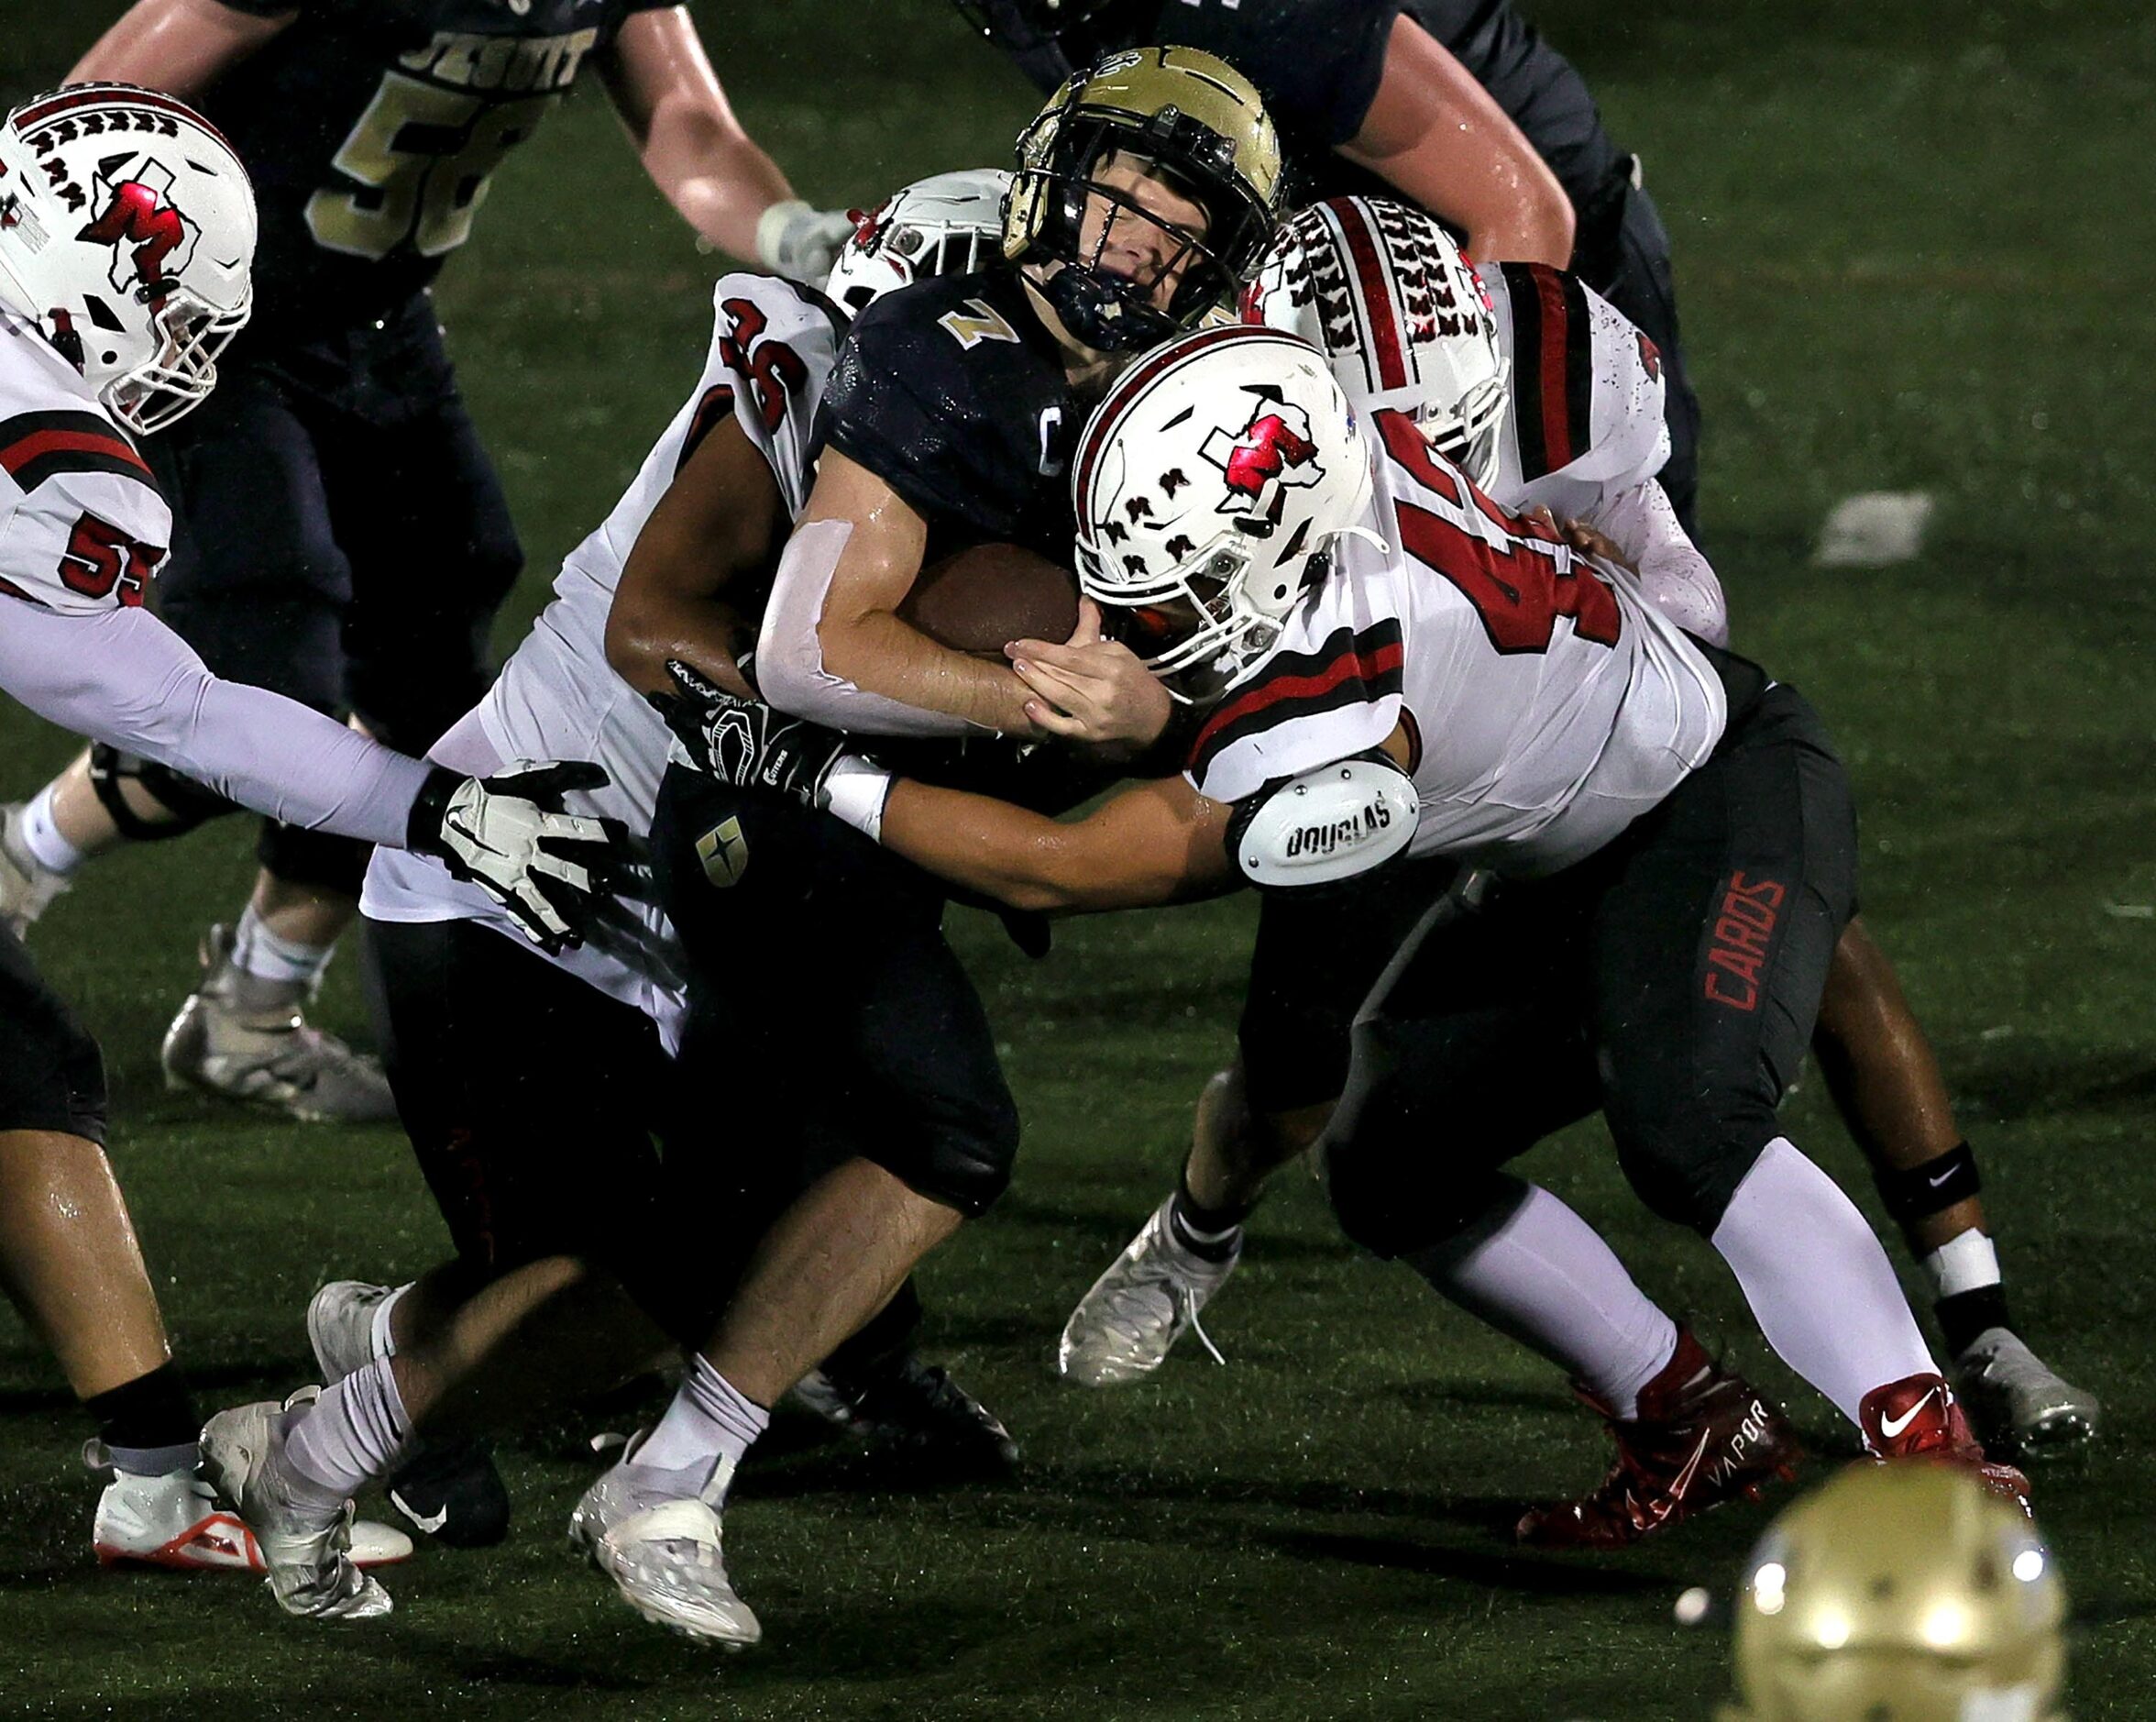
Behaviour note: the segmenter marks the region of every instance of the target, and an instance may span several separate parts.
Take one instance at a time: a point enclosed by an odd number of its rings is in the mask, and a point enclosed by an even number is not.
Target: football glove
[[[843,211],[820,212],[798,198],[771,204],[759,218],[755,238],[758,262],[764,269],[821,288],[847,241],[852,237],[859,224]]]
[[[647,696],[688,753],[692,768],[735,788],[764,790],[788,797],[811,809],[821,807],[824,787],[834,765],[848,753],[849,740],[842,733],[781,713],[767,704],[732,694],[677,659],[666,666],[677,691]]]
[[[505,908],[527,937],[549,955],[578,946],[631,856],[625,826],[612,819],[569,814],[561,810],[564,792],[604,787],[609,777],[598,763],[513,761],[483,781],[438,767],[429,774],[408,819],[407,848],[442,860],[455,878],[475,882]]]

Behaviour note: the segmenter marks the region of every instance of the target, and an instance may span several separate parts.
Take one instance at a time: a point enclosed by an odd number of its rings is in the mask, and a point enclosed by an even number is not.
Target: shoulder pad
[[[1373,752],[1277,781],[1242,803],[1232,821],[1227,839],[1234,862],[1246,879],[1263,889],[1333,884],[1372,871],[1407,850],[1419,822],[1419,798],[1411,779],[1384,754]]]

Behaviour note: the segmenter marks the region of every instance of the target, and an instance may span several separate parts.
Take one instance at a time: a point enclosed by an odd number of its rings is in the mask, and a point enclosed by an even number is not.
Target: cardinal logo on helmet
[[[79,239],[115,248],[107,277],[116,293],[142,294],[146,299],[160,295],[185,267],[199,232],[169,200],[174,174],[153,159],[128,154],[112,156],[100,162],[95,183],[104,199],[100,213],[77,234]]]
[[[1201,447],[1200,455],[1223,471],[1228,493],[1220,507],[1221,513],[1238,513],[1279,495],[1271,487],[1303,488],[1317,483],[1325,475],[1306,413],[1299,406],[1282,401],[1260,400],[1248,423],[1237,434],[1215,429]]]

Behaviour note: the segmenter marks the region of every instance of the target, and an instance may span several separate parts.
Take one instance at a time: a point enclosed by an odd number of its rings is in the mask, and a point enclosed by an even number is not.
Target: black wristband
[[[1965,1142],[1918,1166],[1905,1169],[1875,1167],[1876,1182],[1890,1216],[1903,1227],[1942,1211],[1980,1193],[1981,1183],[1973,1150]]]
[[[412,852],[446,860],[450,856],[441,836],[450,800],[465,780],[464,775],[436,765],[430,769],[407,817],[405,847]]]

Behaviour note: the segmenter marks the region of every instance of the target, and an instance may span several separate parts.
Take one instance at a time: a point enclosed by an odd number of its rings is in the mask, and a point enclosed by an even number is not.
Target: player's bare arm
[[[138,0],[90,49],[69,73],[66,82],[118,81],[160,89],[185,98],[198,94],[226,71],[274,38],[297,17],[296,9],[266,17],[228,7],[214,0]]]
[[[1241,883],[1227,857],[1226,836],[1233,809],[1204,797],[1179,777],[1125,790],[1083,818],[1061,822],[992,799],[903,779],[894,783],[883,813],[882,842],[922,868],[1020,911],[1058,913],[1088,912],[1155,906],[1219,894]]]
[[[884,480],[834,448],[824,452],[811,493],[786,551],[764,628],[766,669],[798,654],[774,650],[776,631],[807,622],[813,634],[821,678],[786,677],[765,687],[773,702],[824,722],[848,723],[851,713],[818,697],[818,684],[837,684],[944,721],[939,733],[959,734],[968,727],[1000,733],[1034,733],[1024,709],[1032,693],[1009,668],[940,646],[896,614],[921,570],[929,532],[924,519]]]
[[[1402,16],[1393,24],[1380,88],[1359,132],[1339,150],[1348,160],[1379,175],[1411,198],[1467,232],[1468,251],[1485,260],[1540,261],[1562,269],[1571,258],[1575,223],[1570,200],[1555,175],[1520,130],[1459,61],[1410,17]]]
[[[743,260],[779,262],[760,241],[765,215],[797,201],[785,174],[739,123],[686,6],[633,13],[595,65],[647,171],[669,202],[701,237]]]
[[[767,463],[731,416],[707,436],[681,469],[640,533],[626,563],[608,619],[605,644],[609,664],[640,693],[669,693],[674,686],[666,668],[670,660],[687,664],[732,692],[746,695],[754,691],[738,666],[756,639],[753,608],[746,614],[735,594],[768,569],[786,521],[784,502]]]

